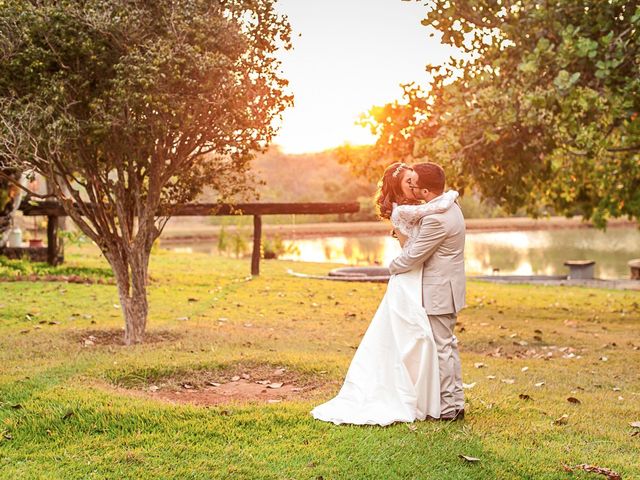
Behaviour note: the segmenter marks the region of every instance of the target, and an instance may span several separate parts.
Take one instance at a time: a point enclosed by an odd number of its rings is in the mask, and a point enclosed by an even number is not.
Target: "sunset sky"
[[[285,113],[281,130],[275,141],[287,153],[315,152],[338,146],[347,142],[354,145],[372,143],[374,139],[367,130],[354,124],[359,115],[375,105],[382,105],[400,97],[402,92],[398,84],[414,81],[421,83],[426,81],[425,66],[429,63],[439,63],[448,56],[448,49],[440,44],[438,37],[429,38],[429,30],[420,24],[426,10],[419,2],[396,0],[279,0],[278,9],[288,16],[293,29],[293,50],[282,55],[284,73],[295,97],[295,105]]]

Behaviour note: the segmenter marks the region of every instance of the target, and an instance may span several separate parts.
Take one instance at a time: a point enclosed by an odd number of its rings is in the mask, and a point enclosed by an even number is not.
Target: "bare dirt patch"
[[[88,330],[76,331],[69,334],[72,341],[81,343],[84,347],[90,347],[98,345],[115,346],[124,346],[124,330],[120,329],[99,330]],[[144,343],[149,344],[174,341],[180,339],[181,335],[175,332],[162,330],[156,331],[149,331],[145,333]]]
[[[316,397],[337,386],[336,382],[323,378],[323,373],[315,374],[297,372],[287,367],[261,364],[248,365],[233,364],[214,371],[197,371],[187,372],[155,380],[139,388],[130,388],[118,387],[119,392],[135,396],[173,403],[206,406],[239,403],[278,403],[289,400],[300,400]]]

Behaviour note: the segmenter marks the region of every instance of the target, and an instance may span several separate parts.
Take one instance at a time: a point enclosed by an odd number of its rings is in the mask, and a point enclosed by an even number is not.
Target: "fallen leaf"
[[[221,386],[221,384],[216,382],[208,381],[206,382],[205,383],[210,386],[217,387]]]
[[[526,367],[526,366],[522,368],[521,371],[521,372],[525,372],[529,370],[529,367]]]
[[[555,419],[553,423],[556,425],[564,425],[568,424],[568,420],[569,416],[567,414],[563,414],[562,416],[556,419]]]
[[[564,471],[572,472],[575,470],[582,470],[586,472],[598,474],[606,476],[608,480],[623,480],[620,474],[608,468],[601,467],[593,465],[585,464],[581,464],[573,466],[563,465]]]
[[[477,382],[474,382],[469,384],[463,383],[463,388],[466,389],[471,389],[475,386]]]
[[[238,375],[234,376],[231,379],[232,382],[236,382],[240,380],[240,376],[236,376]]]
[[[570,403],[576,404],[580,404],[581,402],[580,400],[574,397],[568,397],[567,400]]]
[[[472,463],[476,463],[480,461],[480,459],[475,457],[468,456],[460,454],[459,457],[467,462]]]
[[[519,398],[526,401],[532,400],[532,397],[530,395],[526,394],[519,394]]]
[[[541,387],[546,384],[544,383],[546,382],[537,382],[539,383],[535,383],[534,386],[539,388],[540,387]]]
[[[194,297],[190,297],[189,299],[188,297],[188,302],[198,302],[199,300],[199,299]]]
[[[410,431],[412,432],[416,432],[417,430],[417,426],[414,424],[408,424],[407,426]]]
[[[283,385],[283,383],[271,383],[267,385],[267,388],[276,389],[278,389],[282,387]]]
[[[496,376],[494,375],[489,375],[485,378],[492,380],[496,378]]]

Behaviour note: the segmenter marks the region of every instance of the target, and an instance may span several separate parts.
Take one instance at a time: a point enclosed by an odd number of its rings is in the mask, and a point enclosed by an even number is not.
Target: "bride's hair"
[[[401,188],[401,183],[406,171],[413,170],[407,164],[396,162],[386,168],[382,177],[377,185],[377,190],[375,198],[375,203],[378,216],[384,219],[390,219],[393,207],[393,203],[399,203],[399,200],[404,200]]]

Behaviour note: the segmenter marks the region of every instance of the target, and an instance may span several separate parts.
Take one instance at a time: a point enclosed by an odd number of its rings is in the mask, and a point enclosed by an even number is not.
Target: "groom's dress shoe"
[[[461,409],[456,411],[453,415],[441,416],[440,419],[442,421],[456,421],[463,420],[465,415],[465,413],[464,409]]]

